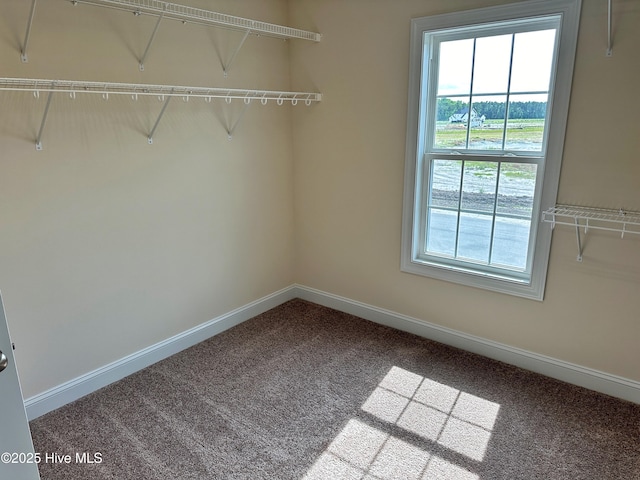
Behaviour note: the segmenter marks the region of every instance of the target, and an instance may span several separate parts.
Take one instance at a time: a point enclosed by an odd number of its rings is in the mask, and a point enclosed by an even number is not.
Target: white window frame
[[[551,228],[538,228],[540,212],[555,205],[556,201],[569,105],[581,5],[581,0],[529,0],[520,3],[413,19],[411,25],[411,35],[408,110],[402,230],[401,271],[537,300],[543,300],[551,243]],[[544,161],[538,166],[534,208],[531,225],[531,252],[527,279],[506,275],[470,264],[439,262],[425,259],[418,246],[424,238],[424,221],[420,219],[426,212],[425,193],[428,189],[428,169],[425,165],[425,150],[426,136],[431,134],[425,109],[430,80],[423,77],[423,62],[430,57],[425,53],[430,47],[425,44],[426,33],[491,23],[560,15],[557,48],[557,59],[552,75],[551,95],[549,99],[550,111],[547,116],[548,128],[543,149]],[[506,160],[503,155],[495,156],[495,161]]]

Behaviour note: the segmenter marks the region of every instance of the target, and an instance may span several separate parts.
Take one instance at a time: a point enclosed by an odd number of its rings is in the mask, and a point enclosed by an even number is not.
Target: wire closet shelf
[[[640,234],[640,212],[627,211],[623,210],[600,209],[596,208],[566,205],[557,205],[554,207],[550,208],[543,212],[541,221],[550,223],[552,228],[558,225],[565,225],[575,227],[578,247],[578,255],[577,260],[582,261],[583,246],[581,239],[581,229],[586,235],[590,229],[618,232],[623,239],[626,234]]]
[[[314,92],[304,92],[225,88],[143,84],[102,82],[66,80],[12,78],[0,78],[0,91],[24,91],[33,92],[37,97],[42,92],[57,92],[68,93],[72,98],[79,93],[100,94],[107,98],[109,94],[129,95],[134,99],[140,95],[146,95],[162,97],[182,97],[186,100],[191,97],[200,97],[208,101],[213,98],[234,99],[241,99],[247,102],[254,100],[259,100],[264,104],[270,100],[275,101],[280,105],[286,101],[294,105],[300,101],[308,105],[322,100],[322,94]]]
[[[92,5],[133,12],[137,15],[146,14],[187,22],[250,31],[257,34],[279,38],[292,38],[308,40],[317,42],[321,41],[321,34],[300,29],[230,15],[196,8],[157,0],[70,0],[73,5],[82,4]]]
[[[286,102],[292,105],[296,105],[301,102],[308,106],[315,102],[321,101],[322,97],[321,93],[243,89],[236,89],[213,87],[201,87],[103,82],[14,78],[0,78],[0,91],[32,92],[35,97],[39,98],[42,92],[47,93],[47,99],[41,123],[35,142],[37,150],[42,150],[42,137],[53,95],[57,93],[67,93],[71,99],[75,99],[78,94],[94,94],[101,95],[103,99],[108,100],[110,95],[129,95],[135,101],[140,96],[156,96],[164,103],[152,129],[147,137],[149,145],[153,143],[153,136],[171,99],[175,97],[182,97],[183,101],[188,102],[191,97],[198,97],[209,103],[215,98],[224,99],[226,103],[241,99],[245,105],[243,109],[232,125],[224,125],[230,141],[244,113],[253,100],[258,100],[262,105],[266,105],[269,101],[273,101],[278,105],[282,105]]]

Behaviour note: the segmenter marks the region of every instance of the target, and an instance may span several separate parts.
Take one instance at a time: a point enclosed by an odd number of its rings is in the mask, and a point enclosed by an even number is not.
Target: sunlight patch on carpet
[[[390,370],[361,407],[363,411],[386,423],[394,425],[425,440],[424,449],[378,428],[373,427],[359,419],[351,419],[305,475],[304,480],[327,479],[352,479],[375,480],[399,478],[421,480],[480,480],[477,475],[428,451],[429,442],[436,444],[480,463],[484,458],[499,411],[500,405],[394,366]]]
[[[363,410],[386,422],[393,423],[426,439],[437,443],[477,461],[483,460],[500,407],[500,405],[423,377],[394,366],[362,406]]]

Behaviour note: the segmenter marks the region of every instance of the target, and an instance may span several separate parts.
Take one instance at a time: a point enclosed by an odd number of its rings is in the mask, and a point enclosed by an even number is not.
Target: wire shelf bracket
[[[149,144],[153,144],[153,137],[156,130],[159,124],[172,97],[171,95],[170,95],[166,97],[166,98],[160,112],[154,125],[147,138]],[[170,92],[173,93],[173,91]]]
[[[26,29],[25,38],[21,49],[20,56],[22,63],[28,63],[27,49],[30,37],[33,20],[35,13],[37,0],[33,0],[32,3]]]
[[[231,65],[234,61],[237,55],[251,32],[251,30],[247,29],[243,37],[229,59],[225,64],[223,61],[223,73],[226,78]]]
[[[152,44],[155,38],[161,22],[164,17],[166,10],[164,7],[162,13],[159,15],[151,36],[144,53],[139,61],[139,67],[140,71],[144,71],[144,63],[146,59]]]
[[[577,261],[581,262],[583,258],[583,252],[584,246],[581,236],[582,229],[585,236],[590,229],[618,232],[623,239],[626,234],[636,234],[640,235],[640,212],[634,212],[630,211],[601,209],[586,207],[566,205],[558,205],[542,212],[542,221],[550,223],[552,230],[557,225],[565,225],[575,227],[578,252]]]
[[[278,91],[264,90],[231,89],[227,88],[118,83],[66,80],[31,79],[21,78],[0,78],[0,91],[32,92],[35,98],[40,98],[41,92],[48,93],[47,101],[41,123],[36,140],[36,150],[42,150],[42,138],[52,99],[54,93],[67,93],[72,100],[79,94],[88,94],[101,95],[103,99],[108,100],[110,94],[119,95],[129,95],[134,101],[140,96],[156,96],[164,102],[163,106],[157,119],[147,138],[149,144],[153,144],[153,137],[171,98],[176,97],[181,97],[187,103],[191,97],[200,98],[209,103],[214,99],[224,99],[227,104],[234,100],[240,100],[244,101],[244,107],[235,121],[231,125],[223,124],[230,141],[241,119],[252,101],[259,101],[263,106],[273,101],[278,105],[282,105],[286,102],[294,106],[301,102],[309,106],[322,100],[322,94],[313,92]]]
[[[229,126],[225,123],[222,123],[227,133],[227,137],[230,142],[233,138],[233,135],[237,127],[250,105],[251,101],[248,98],[244,100],[244,104],[243,108],[240,112],[235,121]],[[230,101],[225,100],[226,103],[230,103]]]
[[[36,150],[42,150],[42,145],[41,141],[50,106],[53,94],[53,90],[50,90],[48,93],[47,99],[43,116],[39,130],[36,140]]]
[[[607,39],[607,45],[606,56],[610,58],[613,54],[612,47],[613,49],[613,43],[612,34],[613,36],[612,27],[612,19],[613,15],[612,10],[612,0],[608,0],[608,19],[607,30],[608,34]]]

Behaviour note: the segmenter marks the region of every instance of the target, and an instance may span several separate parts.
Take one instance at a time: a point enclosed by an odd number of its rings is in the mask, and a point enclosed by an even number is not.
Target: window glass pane
[[[501,166],[498,190],[497,207],[496,211],[498,214],[515,215],[531,218],[533,208],[537,167],[535,164],[530,164],[510,163],[504,162]]]
[[[437,95],[443,95],[469,94],[471,86],[471,76],[473,53],[473,39],[464,39],[455,41],[443,42],[440,44],[438,82]]]
[[[505,148],[506,150],[529,151],[542,152],[548,95],[542,94],[540,95],[513,95],[510,97]]]
[[[491,162],[467,161],[464,165],[464,172],[461,207],[464,210],[469,210],[493,213],[496,199],[496,190],[498,162]]]
[[[431,183],[429,205],[433,207],[445,207],[458,209],[460,196],[460,184],[462,168],[462,161],[438,160],[432,161],[432,179]]]
[[[470,129],[468,148],[478,150],[499,150],[503,149],[503,143],[507,96],[479,96],[473,98],[472,109],[472,117]]]
[[[491,238],[492,221],[493,217],[490,215],[486,215],[466,213],[460,213],[460,220],[458,244],[457,256],[484,263],[488,263]]]
[[[550,79],[555,43],[556,29],[519,33],[515,35],[511,85],[511,92],[527,92],[548,91],[550,87]]]
[[[536,180],[537,165],[505,162],[501,164],[498,189],[497,207],[496,211],[498,215],[495,223],[491,263],[522,270],[526,268],[527,256]],[[500,215],[521,216],[526,218],[513,218],[503,217]]]
[[[531,220],[508,218],[497,216],[495,222],[491,263],[524,270],[526,266]]]
[[[455,253],[458,223],[458,212],[460,196],[460,189],[462,170],[462,161],[434,160],[431,163],[431,183],[429,191],[429,205],[427,223],[426,248],[427,253],[454,257]],[[455,211],[443,209],[455,209]]]
[[[439,98],[436,107],[436,128],[434,140],[434,147],[440,149],[465,149],[467,139],[468,97],[450,97],[446,98]]]
[[[496,93],[506,93],[508,88],[512,41],[513,35],[504,35],[478,38],[476,41],[474,64],[473,86],[472,90],[474,94],[483,93],[498,94]]]
[[[442,210],[435,208],[428,209],[426,251],[431,254],[442,255],[453,257],[455,255],[456,235],[458,220],[458,214],[456,211]]]

